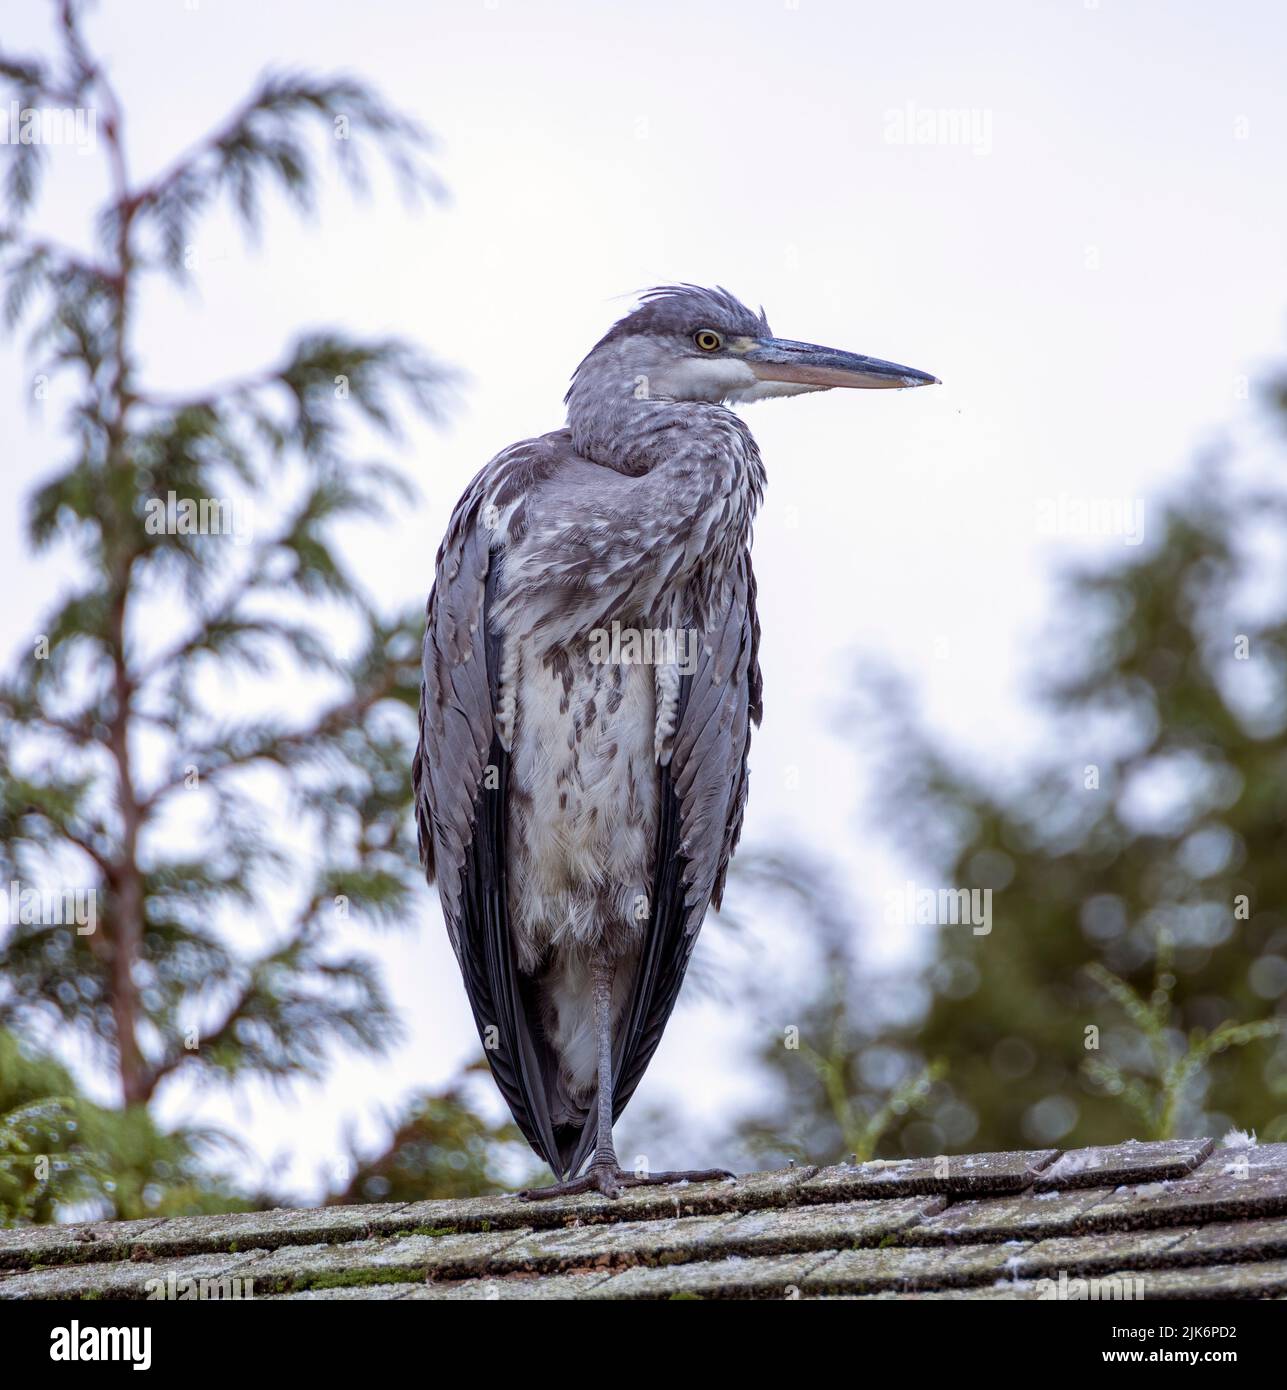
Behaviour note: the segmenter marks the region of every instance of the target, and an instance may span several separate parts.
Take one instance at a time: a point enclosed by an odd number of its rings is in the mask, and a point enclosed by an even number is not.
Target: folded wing
[[[554,1123],[551,1114],[567,1110],[556,1098],[557,1062],[542,1035],[528,979],[518,970],[509,925],[506,867],[508,756],[498,737],[494,716],[500,660],[499,636],[487,620],[504,565],[504,550],[489,545],[488,509],[506,517],[511,533],[524,527],[524,499],[559,463],[560,449],[539,439],[506,451],[476,478],[455,510],[439,555],[425,634],[419,744],[412,767],[421,857],[430,881],[435,881],[481,1040],[498,1085],[526,1139],[560,1177],[580,1169],[593,1145],[597,1114],[593,1104],[578,1124]],[[677,720],[668,763],[657,768],[661,795],[649,919],[638,969],[615,1043],[617,1082],[614,1121],[640,1082],[674,1006],[707,906],[720,903],[729,861],[739,838],[747,793],[747,762],[751,725],[760,721],[761,704],[755,583],[748,552],[735,567],[721,617],[705,632],[694,671],[681,680]]]

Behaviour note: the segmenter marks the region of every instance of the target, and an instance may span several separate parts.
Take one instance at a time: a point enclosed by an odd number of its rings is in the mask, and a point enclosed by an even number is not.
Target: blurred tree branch
[[[319,329],[300,335],[276,364],[178,399],[140,380],[135,335],[142,286],[158,274],[189,283],[187,253],[199,219],[225,199],[249,238],[259,234],[264,196],[274,189],[304,213],[315,208],[318,135],[330,145],[350,189],[365,189],[369,153],[380,156],[407,195],[438,194],[427,133],[356,78],[270,73],[225,122],[151,180],[131,179],[123,104],[85,38],[82,2],[61,0],[61,49],[53,59],[0,55],[0,85],[25,108],[54,103],[96,110],[110,188],[88,256],[28,227],[49,162],[39,141],[13,145],[0,238],[5,323],[26,326],[40,374],[65,378],[75,393],[65,421],[70,457],[32,496],[27,529],[34,548],[60,546],[69,561],[67,590],[0,691],[0,866],[7,881],[65,893],[70,874],[89,872],[96,919],[88,931],[38,915],[11,923],[0,944],[0,1021],[29,1028],[51,1019],[97,1046],[114,1067],[124,1107],[144,1107],[176,1072],[212,1079],[317,1077],[334,1046],[378,1053],[396,1036],[398,1024],[372,961],[346,945],[351,918],[389,924],[408,918],[420,880],[407,832],[410,744],[418,687],[419,611],[383,616],[346,566],[334,538],[339,525],[383,517],[411,496],[405,478],[384,463],[352,458],[353,428],[397,439],[406,409],[437,420],[453,375],[408,343]],[[249,718],[222,709],[227,680],[259,679],[261,694],[294,677],[317,688],[316,708]],[[246,536],[230,529],[235,507],[261,509],[272,522]],[[259,939],[258,949],[233,948],[220,922]],[[288,928],[278,926],[292,896],[303,897]],[[357,637],[348,650],[335,631],[341,619]]]

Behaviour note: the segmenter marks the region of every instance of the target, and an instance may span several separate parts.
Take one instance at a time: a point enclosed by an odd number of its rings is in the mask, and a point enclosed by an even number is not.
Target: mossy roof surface
[[[615,1203],[591,1195],[530,1204],[515,1195],[0,1230],[0,1299],[190,1298],[377,1299],[958,1298],[1272,1298],[1287,1295],[1287,1144],[1217,1147],[1208,1139],[1073,1150],[1044,1150],[786,1169],[715,1183],[632,1189]]]

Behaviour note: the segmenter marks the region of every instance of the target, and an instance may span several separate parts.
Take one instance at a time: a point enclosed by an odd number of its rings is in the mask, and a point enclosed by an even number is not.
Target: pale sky
[[[1256,431],[1246,390],[1281,353],[1287,289],[1287,95],[1281,75],[1287,19],[1276,3],[1131,3],[1127,0],[887,4],[813,0],[666,0],[606,5],[510,0],[252,4],[245,0],[108,0],[89,25],[125,99],[135,177],[146,176],[222,117],[265,67],[358,71],[436,132],[447,204],[410,211],[382,177],[365,203],[330,189],[313,224],[271,205],[260,249],[247,249],[222,215],[198,234],[200,293],[186,297],[158,282],[144,309],[140,348],[155,386],[192,389],[273,360],[294,331],[317,323],[412,338],[470,378],[448,430],[415,426],[397,457],[422,487],[423,505],[355,542],[350,555],[371,592],[390,607],[427,592],[441,528],[465,481],[502,446],[559,425],[567,376],[636,290],[674,280],[721,284],[767,312],[775,332],[912,364],[942,377],[943,386],[915,392],[837,392],[745,408],[770,473],[757,542],[767,719],[755,745],[747,844],[797,841],[849,861],[858,946],[876,961],[899,959],[915,944],[881,929],[880,902],[916,868],[878,840],[854,857],[863,784],[834,716],[859,649],[891,659],[912,675],[930,720],[986,767],[1005,767],[1040,734],[1023,696],[1055,565],[1072,555],[1124,545],[1129,537],[1082,538],[1041,525],[1043,501],[1065,518],[1090,500],[1141,501],[1145,542],[1154,516],[1148,501],[1204,441]],[[291,1150],[290,1176],[305,1194],[346,1124],[374,1137],[377,1113],[417,1086],[442,1082],[478,1047],[435,903],[427,893],[418,931],[374,940],[412,1033],[391,1060],[338,1066],[328,1084],[270,1102],[195,1100],[175,1088],[162,1111],[230,1122],[263,1157]],[[29,410],[31,360],[11,344],[1,348],[0,650],[16,652],[58,589],[58,566],[24,553],[21,499],[67,452],[57,429],[65,393]],[[753,1085],[725,1010],[702,1004],[679,1012],[635,1105],[683,1090],[694,1110],[725,1107]],[[55,149],[38,225],[78,241],[102,186],[99,159]],[[4,46],[20,53],[46,44],[43,6],[7,6]]]

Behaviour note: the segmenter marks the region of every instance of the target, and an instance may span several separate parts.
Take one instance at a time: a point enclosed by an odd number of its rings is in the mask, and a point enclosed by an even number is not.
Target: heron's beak
[[[874,358],[793,340],[769,338],[756,340],[744,355],[744,360],[760,380],[816,389],[839,387],[874,389],[898,389],[940,383],[938,378],[917,369]]]

